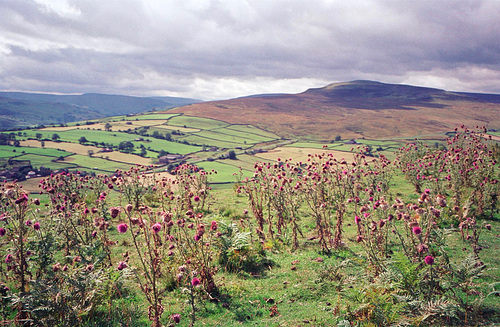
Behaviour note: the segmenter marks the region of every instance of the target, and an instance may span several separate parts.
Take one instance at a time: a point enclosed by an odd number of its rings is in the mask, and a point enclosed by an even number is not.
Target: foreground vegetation
[[[498,144],[488,139],[482,130],[464,129],[453,135],[442,149],[413,143],[399,149],[392,161],[383,155],[378,158],[366,156],[367,148],[360,147],[349,161],[337,158],[331,153],[317,153],[300,162],[279,158],[274,161],[254,163],[252,177],[241,176],[233,189],[212,189],[209,182],[216,172],[189,164],[178,165],[171,178],[156,173],[152,166],[140,166],[106,175],[64,172],[47,177],[40,182],[40,195],[31,195],[16,183],[6,182],[2,186],[0,229],[0,273],[1,319],[5,324],[51,326],[136,326],[187,325],[232,326],[242,324],[276,326],[365,326],[492,325],[500,323],[498,255],[499,203]]]

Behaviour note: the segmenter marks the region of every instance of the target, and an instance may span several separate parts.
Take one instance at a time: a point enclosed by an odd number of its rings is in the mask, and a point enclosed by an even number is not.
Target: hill
[[[58,123],[65,123],[75,121],[101,118],[106,116],[95,110],[70,104],[58,102],[34,101],[30,100],[16,99],[5,97],[0,97],[0,130],[5,130],[20,127],[24,127]]]
[[[199,102],[199,100],[173,97],[140,97],[91,93],[79,95],[67,95],[45,94],[18,92],[0,92],[0,129],[8,129],[22,127],[34,126],[42,124],[65,123],[120,115],[135,114],[157,109],[162,110]],[[31,115],[26,115],[27,111]]]
[[[282,94],[271,96],[255,96],[228,100],[199,103],[173,109],[169,111],[200,117],[222,120],[232,124],[251,124],[278,134],[284,137],[318,140],[328,140],[338,135],[344,138],[363,138],[406,137],[440,133],[452,130],[458,125],[463,124],[469,126],[484,125],[491,129],[500,129],[500,96],[470,93],[460,93],[431,88],[394,84],[388,84],[371,81],[353,81],[344,83],[334,83],[321,88],[310,89],[300,94]]]

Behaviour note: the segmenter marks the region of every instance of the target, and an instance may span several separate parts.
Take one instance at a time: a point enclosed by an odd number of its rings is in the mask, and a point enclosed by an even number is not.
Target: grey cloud
[[[29,1],[0,1],[0,49],[9,49],[9,53],[0,50],[0,59],[10,67],[0,67],[0,89],[51,91],[77,92],[106,90],[113,93],[131,92],[149,94],[163,92],[196,97],[195,85],[200,85],[199,80],[211,81],[220,88],[229,81],[260,83],[251,89],[273,92],[272,85],[285,86],[280,80],[336,81],[368,78],[390,82],[404,82],[412,79],[424,82],[427,75],[429,83],[438,80],[443,83],[456,77],[461,81],[448,84],[486,92],[499,91],[500,61],[500,2],[492,1],[346,1],[295,0],[247,1],[241,0],[171,1],[150,0],[68,1],[68,5],[60,10],[49,10],[40,3]],[[475,79],[461,72],[465,69],[488,70],[488,74],[477,74]],[[207,82],[202,93],[209,94]],[[220,89],[213,93],[223,94]]]

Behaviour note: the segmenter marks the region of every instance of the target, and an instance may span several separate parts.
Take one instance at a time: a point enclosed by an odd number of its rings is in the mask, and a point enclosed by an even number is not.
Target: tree
[[[123,141],[119,143],[118,148],[119,151],[125,152],[129,153],[133,151],[134,147],[134,144],[130,141]]]
[[[105,125],[105,130],[107,131],[111,131],[112,126],[108,121]]]
[[[89,141],[85,138],[87,137],[82,136],[79,140],[79,143],[82,144],[86,143]]]
[[[52,136],[52,140],[54,141],[58,141],[60,138],[60,136],[56,133],[55,132]]]
[[[155,130],[152,135],[153,138],[162,139],[164,139],[163,134],[162,134],[158,131]]]
[[[335,137],[335,141],[341,141],[341,137],[342,136],[338,135]]]
[[[228,158],[232,160],[236,160],[236,154],[234,150],[230,150],[228,153]]]
[[[36,138],[40,140],[43,136],[43,134],[41,133],[37,133],[35,134]]]

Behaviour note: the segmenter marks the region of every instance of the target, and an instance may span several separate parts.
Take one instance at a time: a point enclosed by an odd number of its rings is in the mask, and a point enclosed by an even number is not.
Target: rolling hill
[[[468,126],[484,125],[491,129],[500,129],[500,96],[481,94],[452,92],[431,88],[359,80],[350,82],[331,84],[321,88],[310,89],[300,94],[286,94],[255,96],[227,100],[198,103],[169,110],[168,113],[176,113],[221,120],[233,124],[251,124],[278,134],[283,137],[317,140],[329,140],[340,134],[343,138],[370,138],[407,137],[440,133],[453,130],[457,125],[464,124]]]
[[[173,97],[139,97],[91,93],[79,95],[67,95],[45,94],[18,92],[0,92],[0,129],[8,129],[33,126],[44,124],[65,123],[120,115],[135,114],[157,109],[162,110],[199,102],[199,100]]]

